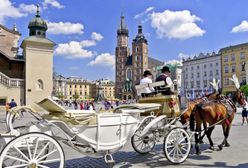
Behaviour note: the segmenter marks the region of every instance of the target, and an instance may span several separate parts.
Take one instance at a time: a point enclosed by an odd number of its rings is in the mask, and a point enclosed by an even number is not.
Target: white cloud
[[[4,23],[6,18],[19,18],[25,16],[26,16],[26,14],[21,12],[20,11],[18,8],[14,7],[12,3],[8,0],[1,0],[0,5],[0,23]]]
[[[151,22],[151,26],[156,29],[156,32],[159,38],[168,37],[166,38],[173,39],[180,39],[182,40],[197,36],[202,36],[205,32],[206,31],[202,29],[194,22],[199,21],[201,21],[201,19],[195,15],[191,15],[190,11],[186,10],[180,11],[174,11],[166,10],[162,13],[158,12],[159,13],[153,12],[150,16]]]
[[[115,56],[110,54],[111,53],[104,53],[99,55],[94,59],[96,60],[89,61],[91,62],[87,65],[94,66],[105,66],[114,68],[115,64]]]
[[[93,32],[91,35],[91,37],[93,40],[100,41],[104,38],[100,33]]]
[[[96,41],[92,40],[84,40],[80,42],[80,45],[83,47],[88,47],[95,46],[96,45]]]
[[[55,7],[56,8],[60,8],[58,9],[63,8],[65,7],[58,2],[59,1],[53,0],[45,0],[43,3],[44,10],[45,9],[49,7],[47,6]]]
[[[84,49],[80,43],[81,42],[74,41],[70,41],[72,42],[61,44],[59,44],[57,48],[55,50],[55,54],[58,55],[62,55],[69,59],[86,58],[88,58],[93,56],[93,52],[91,51],[87,51],[89,50]]]
[[[241,24],[237,26],[233,27],[231,32],[233,33],[246,32],[248,31],[248,22],[245,20],[243,20]]]
[[[154,10],[154,7],[152,6],[150,7],[148,7],[145,11],[134,16],[134,19],[137,19],[148,13],[153,10]]]
[[[63,22],[57,22],[59,23],[53,22],[48,22],[48,33],[53,34],[67,34],[65,35],[72,34],[83,34],[84,25],[83,27],[83,25],[79,23]]]
[[[19,9],[22,13],[26,14],[24,13],[28,14],[27,13],[29,14],[36,13],[37,9],[37,6],[33,4],[28,4],[30,5],[24,4],[23,3],[19,5]]]

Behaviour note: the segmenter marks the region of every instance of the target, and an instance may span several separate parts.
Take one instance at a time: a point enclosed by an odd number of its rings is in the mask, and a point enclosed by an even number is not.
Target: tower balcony
[[[7,87],[12,88],[16,88],[23,87],[24,85],[24,81],[23,79],[11,78],[0,72],[0,84],[1,84]]]

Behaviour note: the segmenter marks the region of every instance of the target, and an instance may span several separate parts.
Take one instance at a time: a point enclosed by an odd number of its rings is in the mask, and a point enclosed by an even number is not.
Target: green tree
[[[56,97],[60,98],[58,99],[63,99],[64,97],[63,93],[62,92],[58,92],[56,95]]]
[[[247,96],[248,96],[248,85],[245,85],[241,86],[240,90]]]
[[[74,93],[73,97],[75,101],[79,98],[79,96],[76,91],[75,94]]]

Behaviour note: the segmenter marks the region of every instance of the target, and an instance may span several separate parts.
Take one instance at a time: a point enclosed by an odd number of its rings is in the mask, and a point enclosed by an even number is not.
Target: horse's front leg
[[[212,140],[211,137],[212,132],[215,127],[210,127],[207,131],[206,135],[207,133],[207,137],[209,141],[210,145],[210,149],[214,150],[212,149],[214,149],[214,145]]]
[[[227,124],[226,130],[224,135],[225,137],[224,141],[226,142],[224,143],[226,147],[229,147],[230,145],[227,140],[228,139],[231,126],[231,122],[228,126]]]
[[[230,145],[227,141],[227,139],[229,135],[230,128],[231,124],[227,125],[228,124],[224,123],[222,125],[223,130],[224,138],[223,142],[219,145],[218,146],[220,150],[222,150],[224,145],[226,146],[230,146]]]

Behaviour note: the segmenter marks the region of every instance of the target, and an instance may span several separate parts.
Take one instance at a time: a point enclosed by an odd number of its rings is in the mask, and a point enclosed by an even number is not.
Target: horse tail
[[[193,131],[194,131],[195,125],[195,116],[196,106],[195,106],[190,116],[190,130]]]
[[[195,130],[195,115],[197,111],[198,110],[202,109],[202,104],[197,104],[193,109],[191,114],[190,117],[190,130],[193,131]]]

